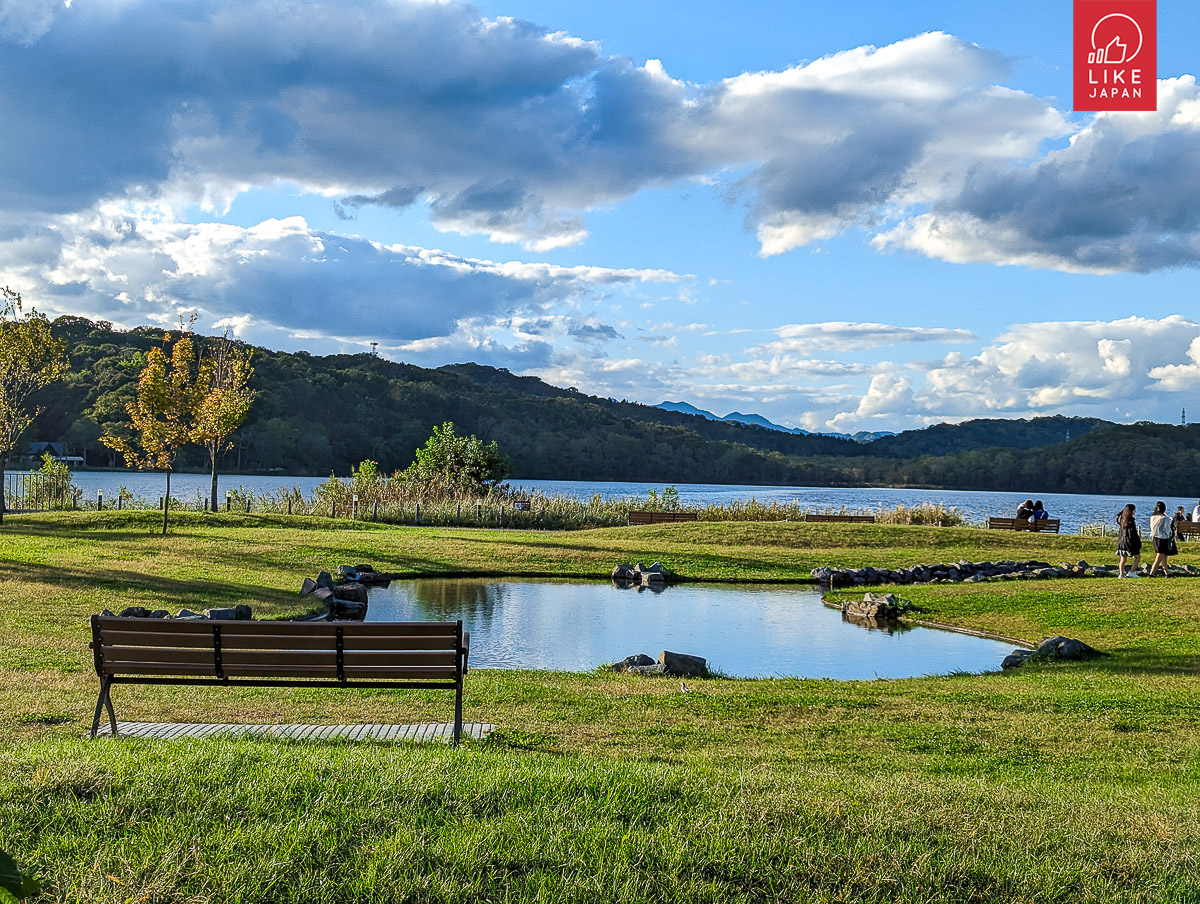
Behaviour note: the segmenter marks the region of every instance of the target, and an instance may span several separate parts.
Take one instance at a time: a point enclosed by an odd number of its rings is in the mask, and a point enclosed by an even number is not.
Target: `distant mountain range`
[[[666,410],[695,415],[714,421],[731,422],[799,435],[813,435],[812,431],[807,431],[800,428],[790,428],[775,423],[758,414],[745,414],[735,411],[724,416],[720,416],[685,402],[664,401],[655,407]],[[883,437],[896,435],[887,431],[861,431],[853,434],[838,433],[834,432],[816,434],[864,443],[868,443]]]

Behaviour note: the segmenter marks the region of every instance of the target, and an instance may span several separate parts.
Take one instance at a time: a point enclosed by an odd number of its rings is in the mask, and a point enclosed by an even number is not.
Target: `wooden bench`
[[[462,631],[462,622],[287,622],[160,619],[92,616],[92,650],[101,687],[91,733],[95,738],[103,708],[107,708],[113,736],[118,734],[110,693],[113,684],[454,689],[455,693],[454,745],[458,744],[462,730],[462,697],[469,653],[469,634]]]
[[[1052,532],[1056,534],[1060,532],[1060,519],[1043,519],[1039,520],[1010,518],[988,518],[988,529],[998,529],[1037,532]]]
[[[1200,522],[1192,521],[1184,521],[1176,523],[1176,533],[1185,539],[1189,539],[1193,537],[1200,536]]]
[[[848,523],[874,523],[876,519],[874,515],[856,515],[812,514],[810,513],[805,515],[804,521],[809,522]]]
[[[640,525],[661,523],[692,522],[699,520],[696,512],[674,511],[645,511],[629,510],[626,522],[630,525]]]

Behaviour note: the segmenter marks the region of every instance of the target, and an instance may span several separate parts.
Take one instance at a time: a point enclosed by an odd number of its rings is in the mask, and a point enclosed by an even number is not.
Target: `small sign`
[[[1153,111],[1157,109],[1157,48],[1156,43],[1157,15],[1156,0],[1074,0],[1074,111]]]
[[[518,501],[514,501],[514,511],[531,511],[531,502],[528,500],[520,500]]]

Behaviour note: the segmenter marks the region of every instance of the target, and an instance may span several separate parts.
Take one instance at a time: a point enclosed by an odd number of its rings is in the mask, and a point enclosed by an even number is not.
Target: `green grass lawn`
[[[925,619],[1035,641],[1057,632],[1085,640],[1107,654],[1090,662],[1033,664],[1009,673],[863,682],[716,679],[679,682],[614,675],[476,670],[468,677],[464,717],[499,725],[489,740],[461,746],[214,739],[182,742],[85,740],[98,685],[87,648],[87,616],[106,607],[194,608],[249,602],[260,618],[299,614],[306,604],[296,593],[303,576],[343,563],[367,562],[391,572],[606,575],[617,562],[658,560],[690,579],[803,580],[814,565],[902,565],[966,559],[1112,562],[1111,541],[960,529],[822,524],[703,523],[557,533],[379,527],[308,519],[183,515],[159,538],[154,512],[8,517],[0,531],[0,845],[48,879],[49,899],[93,901],[1089,901],[1200,902],[1200,580],[1074,580],[904,587]],[[114,697],[120,719],[270,722],[446,721],[452,695],[428,692],[119,687]],[[1187,545],[1178,561],[1200,564]]]

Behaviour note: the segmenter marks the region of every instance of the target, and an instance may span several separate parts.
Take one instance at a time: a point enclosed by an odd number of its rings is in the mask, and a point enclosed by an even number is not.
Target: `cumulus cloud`
[[[94,215],[65,216],[32,238],[0,243],[0,267],[47,310],[67,310],[124,323],[172,322],[180,310],[196,310],[217,325],[232,325],[245,338],[290,348],[297,344],[279,337],[318,337],[349,343],[377,340],[386,348],[454,335],[462,324],[497,317],[518,330],[549,310],[568,307],[604,294],[645,284],[677,281],[683,277],[666,271],[563,266],[521,261],[497,262],[404,245],[390,245],[313,230],[300,217],[265,221],[249,228],[220,224],[190,224],[141,218],[119,208],[107,208]],[[545,320],[561,322],[556,331],[591,340],[616,337],[612,328],[593,320],[568,321],[562,314]]]
[[[977,167],[957,191],[936,198],[931,211],[910,218],[875,238],[876,245],[902,247],[954,262],[983,261],[1083,272],[1147,271],[1200,262],[1200,95],[1193,75],[1158,82],[1158,111],[1140,113],[1102,113],[1073,135],[1069,144],[1024,167]]]

